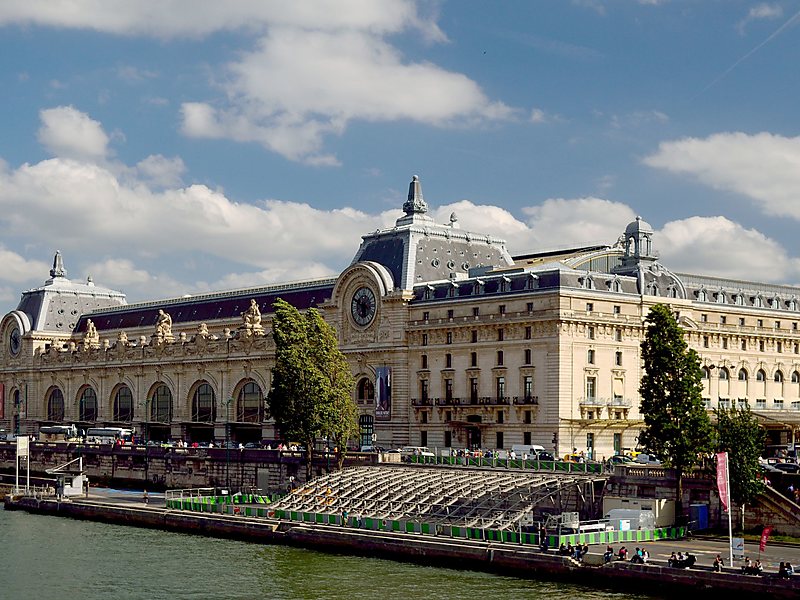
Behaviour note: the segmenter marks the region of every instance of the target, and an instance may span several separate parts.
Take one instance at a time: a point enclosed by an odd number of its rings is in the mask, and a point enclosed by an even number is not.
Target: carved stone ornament
[[[174,336],[172,332],[172,317],[162,309],[159,309],[158,316],[154,333],[152,337],[154,344],[159,345],[166,343],[170,343],[174,342]]]
[[[255,299],[251,299],[249,309],[241,314],[242,318],[242,324],[239,328],[239,332],[241,336],[247,338],[255,336],[264,336],[264,330],[261,321],[261,312]]]

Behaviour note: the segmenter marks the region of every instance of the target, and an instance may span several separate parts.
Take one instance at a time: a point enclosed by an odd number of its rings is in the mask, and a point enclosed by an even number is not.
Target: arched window
[[[740,306],[744,305],[744,296],[741,294],[736,294],[734,298],[735,304]]]
[[[238,394],[236,418],[237,422],[261,423],[264,419],[263,406],[263,394],[259,385],[253,381],[249,381],[242,386]]]
[[[756,307],[760,308],[764,306],[764,304],[763,299],[761,295],[756,295],[753,300],[753,306]]]
[[[726,367],[722,367],[719,371],[719,379],[722,380],[728,380],[729,378],[729,372],[727,368]]]
[[[92,422],[97,420],[98,409],[96,392],[90,387],[85,387],[79,400],[79,421]]]
[[[774,377],[774,382],[777,383],[782,383],[784,379],[782,372],[779,370],[775,372]]]
[[[766,381],[766,376],[765,372],[761,369],[759,369],[756,375],[756,379],[758,382],[762,382]]]
[[[204,382],[197,386],[193,395],[192,404],[191,420],[195,422],[212,422],[216,419],[215,395],[213,389],[208,383]]]
[[[710,377],[710,369],[707,367],[702,367],[702,378],[705,379],[709,379]]]
[[[793,371],[791,377],[791,382],[794,383],[800,383],[800,373],[797,372],[799,371]]]
[[[119,422],[131,422],[133,419],[133,396],[129,387],[123,384],[118,387],[114,396],[113,405],[113,420]]]
[[[705,290],[701,289],[700,291],[699,289],[697,296],[697,300],[700,302],[706,302],[707,300],[707,294]]]
[[[796,299],[791,299],[788,304],[788,306],[789,310],[793,311],[797,311],[798,309],[798,304]]]
[[[357,399],[359,403],[372,403],[374,400],[374,386],[371,380],[367,378],[361,378],[357,385]]]
[[[717,303],[722,303],[722,304],[726,303],[726,296],[724,292],[720,291],[721,292],[718,292],[716,300],[717,300]]]
[[[150,420],[154,422],[169,423],[172,419],[172,393],[166,385],[161,384],[155,390],[152,395],[151,400]]]
[[[771,303],[771,307],[776,310],[780,310],[783,308],[783,304],[781,298],[777,296],[776,296],[772,299]]]
[[[64,397],[62,391],[58,388],[54,388],[49,395],[47,405],[47,421],[63,422],[64,418]]]
[[[747,381],[748,377],[748,375],[745,369],[743,368],[739,370],[738,375],[738,380],[741,381]]]

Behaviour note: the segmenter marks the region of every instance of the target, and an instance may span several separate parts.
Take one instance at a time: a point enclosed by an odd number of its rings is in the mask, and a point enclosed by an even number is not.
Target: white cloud
[[[785,248],[759,231],[746,228],[722,216],[710,217],[696,216],[666,223],[662,230],[656,233],[656,245],[660,252],[662,262],[673,270],[747,280],[753,280],[755,272],[759,281],[777,283],[796,282],[800,271],[800,260],[789,256]],[[764,256],[769,256],[770,269],[764,269]]]
[[[31,273],[37,273],[46,274],[49,268],[46,263],[36,260],[29,260],[12,251],[7,249],[0,245],[0,281],[18,283],[24,282],[29,280]]]
[[[62,106],[40,111],[40,117],[42,125],[38,132],[38,139],[53,155],[61,157],[94,160],[103,159],[107,156],[109,139],[99,122],[93,120],[83,113],[70,106]]]
[[[564,120],[561,116],[547,112],[542,109],[534,107],[531,111],[529,119],[530,122],[535,124],[558,123],[562,122]]]
[[[637,128],[651,123],[662,124],[669,121],[669,116],[659,110],[649,110],[645,111],[636,111],[621,115],[612,115],[611,120],[611,126],[616,129],[625,128]]]
[[[748,23],[755,20],[776,19],[783,16],[783,9],[781,5],[777,4],[760,3],[760,4],[750,8],[747,15],[738,23],[737,28],[741,34],[743,34]]]
[[[301,2],[286,2],[282,0],[228,0],[224,3],[213,0],[172,0],[166,3],[161,0],[73,0],[69,2],[53,2],[49,0],[4,0],[0,5],[0,24],[36,25],[63,28],[90,29],[119,35],[141,35],[167,38],[188,36],[199,37],[220,31],[241,29],[259,31],[271,24],[329,30],[356,29],[381,33],[390,33],[414,26],[431,39],[443,39],[444,35],[433,22],[420,16],[417,12],[416,3],[410,0],[383,0],[379,3],[369,0],[305,0]]]
[[[168,158],[161,155],[152,155],[137,163],[137,169],[143,178],[158,186],[169,187],[176,187],[182,185],[181,175],[185,172],[186,168],[183,160],[179,157]]]
[[[750,198],[765,214],[790,217],[800,220],[800,137],[791,138],[768,133],[750,134],[736,132],[714,134],[704,139],[688,138],[661,143],[657,152],[645,158],[644,162],[649,166],[695,177],[704,184],[716,189],[734,192]]]
[[[229,105],[217,108],[205,103],[185,103],[182,109],[184,133],[189,136],[253,141],[290,159],[325,165],[337,164],[336,158],[321,151],[325,135],[340,135],[351,120],[380,121],[411,120],[437,126],[468,124],[478,121],[511,118],[515,111],[502,103],[489,100],[477,84],[462,74],[445,70],[430,63],[406,63],[395,48],[373,33],[353,30],[331,32],[282,27],[276,27],[263,37],[257,49],[243,55],[239,61],[229,65],[231,81],[228,91]]]

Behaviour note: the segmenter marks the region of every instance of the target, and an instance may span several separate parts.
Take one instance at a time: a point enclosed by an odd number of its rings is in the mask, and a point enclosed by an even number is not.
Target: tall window
[[[120,385],[115,392],[113,403],[113,420],[117,422],[131,422],[133,419],[133,396],[130,388],[126,385]]]
[[[504,330],[505,329],[501,328],[499,329],[498,330],[498,341],[503,341],[504,339]]]
[[[445,368],[452,368],[452,354],[448,353],[445,356]]]
[[[616,351],[615,356],[615,365],[618,366],[622,366],[622,351]]]
[[[157,387],[154,392],[151,399],[151,405],[150,420],[154,422],[169,423],[172,419],[172,396],[171,392],[167,386],[162,384]]]
[[[453,398],[453,379],[445,379],[445,397],[447,402],[452,402]]]
[[[424,355],[421,355],[421,368],[423,369],[427,369],[428,367],[428,357],[426,354],[422,354]]]
[[[471,358],[471,367],[476,367],[477,365],[477,353],[475,352],[471,352],[470,356]]]
[[[90,387],[86,387],[82,393],[79,402],[79,421],[92,422],[97,420],[98,408],[96,392]]]
[[[470,402],[474,404],[478,402],[478,378],[470,378]]]
[[[236,422],[258,423],[264,420],[263,403],[263,394],[259,385],[251,380],[241,387],[238,396],[237,401]],[[370,383],[368,379],[361,380]]]
[[[427,401],[429,395],[428,384],[428,380],[420,380],[420,396],[422,401]]]
[[[471,333],[471,342],[473,343],[477,343],[478,341],[478,331],[476,330],[472,330]]]
[[[531,360],[532,356],[531,349],[525,349],[524,352],[524,364],[529,365],[531,364]]]
[[[594,364],[595,362],[595,350],[593,349],[589,349],[587,353],[587,360],[588,364]]]
[[[452,344],[453,340],[453,336],[452,332],[447,332],[446,335],[446,343],[448,344]]]
[[[615,454],[620,454],[622,447],[622,435],[619,433],[613,433],[613,449]]]
[[[47,405],[47,420],[50,421],[62,422],[64,419],[65,408],[63,392],[59,388],[54,388],[50,393]]]
[[[373,446],[372,437],[374,430],[374,417],[371,415],[361,415],[359,418],[359,425],[361,446]]]
[[[497,365],[501,367],[504,363],[504,353],[501,349],[500,351],[497,351]]]
[[[523,383],[524,391],[524,395],[525,399],[530,399],[533,395],[533,376],[525,376]]]
[[[738,375],[738,380],[741,381],[747,381],[748,377],[747,372],[743,368],[739,370]]]
[[[586,382],[586,395],[587,399],[592,399],[596,398],[596,377],[587,377]]]
[[[195,390],[192,400],[192,405],[191,420],[195,422],[212,422],[216,419],[215,400],[215,395],[211,386],[207,383],[201,383]]]
[[[505,377],[496,377],[496,384],[497,398],[500,399],[504,398],[506,396]]]

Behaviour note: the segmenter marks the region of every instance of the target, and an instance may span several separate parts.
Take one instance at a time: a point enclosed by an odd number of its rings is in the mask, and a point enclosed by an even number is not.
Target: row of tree
[[[642,358],[645,371],[640,384],[641,405],[640,410],[644,420],[644,428],[638,438],[642,447],[660,457],[666,466],[675,469],[677,478],[677,514],[681,514],[682,475],[703,460],[712,452],[728,452],[730,488],[733,501],[742,507],[751,503],[764,488],[758,461],[764,448],[765,432],[748,408],[714,409],[715,423],[711,422],[703,398],[703,373],[699,356],[694,350],[689,348],[682,329],[668,306],[659,304],[651,309],[646,319],[646,333],[641,345]]]

